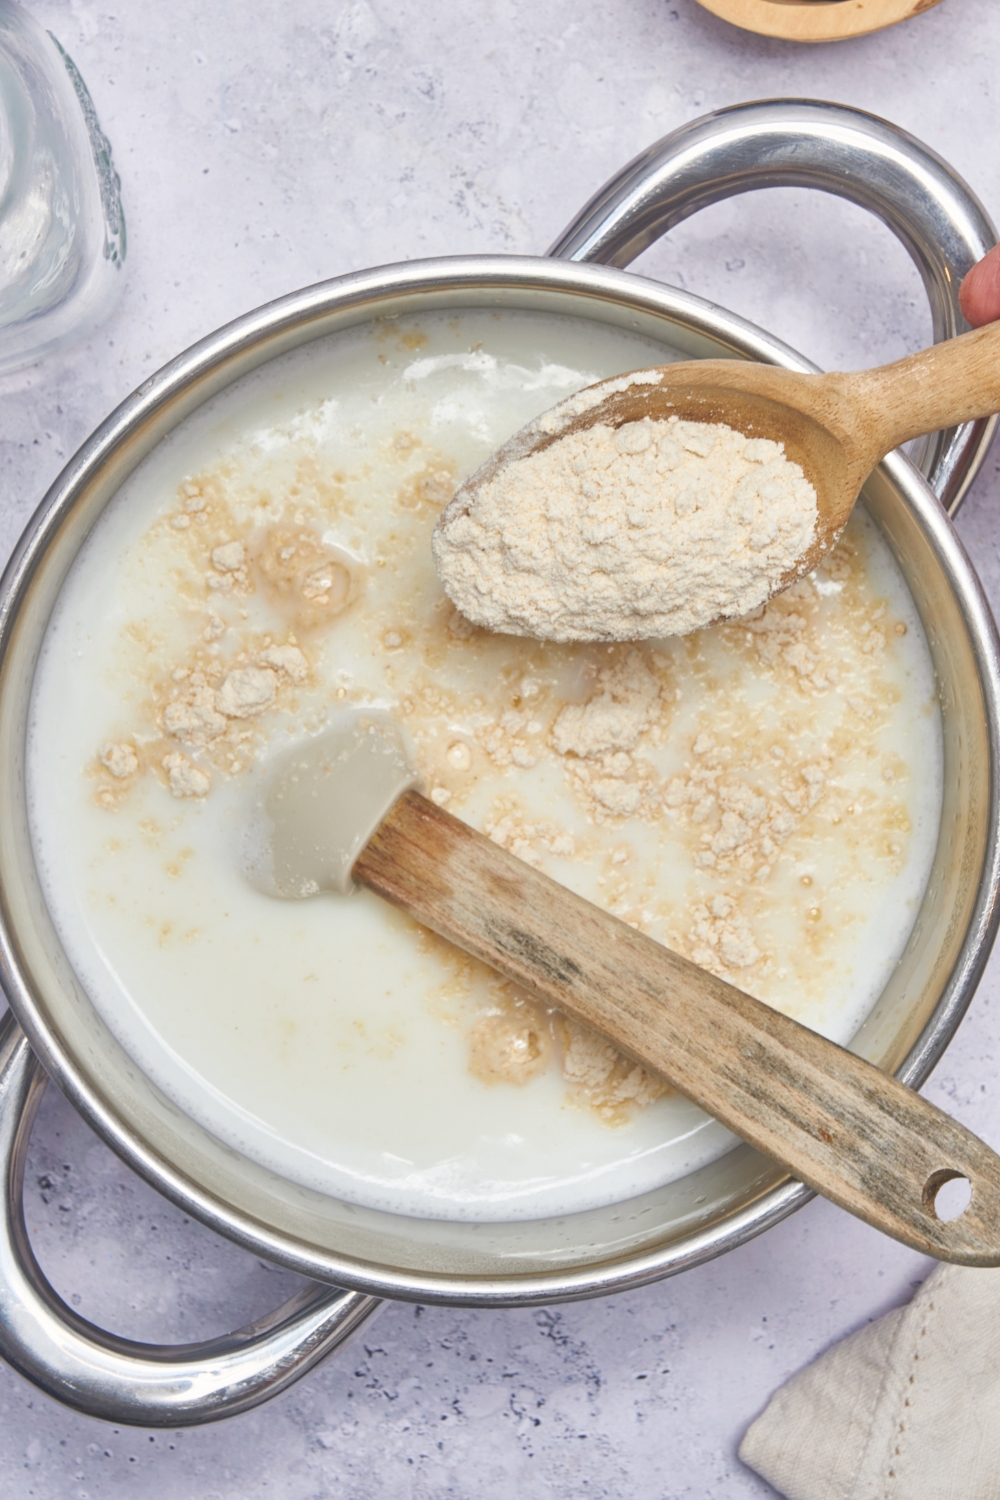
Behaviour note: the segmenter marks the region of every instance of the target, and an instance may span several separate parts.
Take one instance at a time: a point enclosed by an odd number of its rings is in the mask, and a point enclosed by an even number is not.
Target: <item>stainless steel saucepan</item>
[[[746,1146],[675,1183],[611,1207],[538,1221],[488,1225],[421,1220],[357,1207],[292,1183],[226,1147],[186,1116],[142,1075],[100,1019],[63,951],[45,905],[30,846],[25,800],[24,749],[29,696],[41,640],[63,579],[96,518],[141,459],[212,395],[290,349],[376,319],[452,309],[536,310],[639,333],[686,357],[726,356],[809,370],[809,362],[765,332],[693,295],[628,274],[623,268],[656,238],[705,205],[751,189],[786,184],[819,188],[862,204],[889,224],[921,269],[939,340],[962,329],[956,291],[964,273],[995,241],[994,229],[967,187],[927,148],[879,119],[828,104],[779,100],[720,111],[672,134],[631,163],[593,199],[545,257],[459,257],[384,267],[319,284],[252,312],[196,345],[143,384],[87,441],[46,496],[15,552],[0,587],[0,975],[12,1012],[0,1032],[0,1154],[4,1185],[0,1235],[0,1352],[29,1379],[72,1407],[117,1423],[178,1426],[242,1411],[286,1387],[343,1341],[387,1298],[500,1307],[606,1294],[673,1274],[743,1243],[802,1205],[811,1194]],[[998,924],[998,643],[988,604],[948,518],[982,462],[994,423],[980,422],[934,438],[915,464],[895,454],[871,477],[864,500],[897,558],[921,612],[939,680],[945,739],[944,813],[932,876],[904,956],[852,1046],[915,1087],[924,1080],[955,1032],[982,971]],[[110,1336],[79,1318],[49,1287],[28,1246],[21,1204],[24,1151],[47,1073],[126,1162],[190,1214],[256,1253],[309,1276],[316,1285],[267,1319],[221,1340],[182,1349],[142,1346]]]

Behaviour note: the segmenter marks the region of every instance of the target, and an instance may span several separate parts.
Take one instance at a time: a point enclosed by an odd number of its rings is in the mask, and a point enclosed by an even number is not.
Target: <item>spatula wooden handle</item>
[[[822,1194],[876,1227],[926,1254],[970,1265],[1000,1266],[1000,1158],[970,1132],[879,1069],[695,966],[528,866],[417,793],[408,791],[397,803],[355,863],[353,877],[469,953],[603,1035]],[[964,1176],[972,1185],[972,1203],[961,1217],[944,1223],[934,1213],[934,1198],[942,1182]]]

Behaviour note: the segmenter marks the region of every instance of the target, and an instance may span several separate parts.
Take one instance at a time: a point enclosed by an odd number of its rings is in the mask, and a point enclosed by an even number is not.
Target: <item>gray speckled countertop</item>
[[[1000,37],[994,0],[951,0],[893,32],[811,50],[743,35],[684,0],[417,3],[413,0],[221,0],[153,6],[132,0],[29,0],[28,8],[61,39],[87,79],[122,176],[129,232],[128,286],[112,320],[86,345],[0,383],[0,546],[5,554],[61,464],[113,405],[180,348],[249,307],[319,278],[387,261],[462,251],[540,252],[610,173],[659,136],[708,109],[758,97],[813,96],[870,108],[911,130],[950,160],[1000,218]],[[655,1286],[602,1301],[500,1313],[390,1305],[348,1350],[269,1405],[218,1426],[174,1433],[119,1429],[74,1415],[0,1367],[0,1492],[6,1500],[97,1500],[120,1495],[168,1500],[365,1500],[369,1497],[622,1497],[638,1500],[745,1500],[773,1493],[735,1458],[739,1435],[781,1380],[832,1342],[910,1295],[929,1263],[820,1201],[728,1257]],[[236,1326],[285,1297],[295,1280],[215,1238],[134,1179],[50,1089],[34,1133],[27,1191],[28,1222],[41,1261],[61,1293],[88,1318],[133,1337],[182,1342]],[[826,366],[856,366],[917,348],[930,333],[919,277],[887,230],[847,204],[786,189],[732,201],[689,221],[645,256],[638,269],[708,296],[760,322]],[[927,1093],[996,1145],[1000,1140],[998,956]],[[958,522],[995,600],[1000,600],[996,515],[1000,465],[990,460]]]

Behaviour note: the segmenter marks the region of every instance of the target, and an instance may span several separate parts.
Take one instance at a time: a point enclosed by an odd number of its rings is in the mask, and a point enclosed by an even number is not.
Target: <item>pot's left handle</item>
[[[248,1409],[279,1393],[324,1359],[382,1305],[377,1297],[313,1284],[261,1320],[234,1333],[199,1344],[179,1346],[144,1345],[104,1332],[75,1314],[56,1294],[39,1267],[27,1238],[22,1197],[25,1159],[31,1127],[45,1086],[45,1076],[16,1020],[9,1014],[0,1024],[0,1166],[4,1195],[0,1212],[0,1354],[19,1372],[56,1399],[88,1415],[121,1424],[174,1428],[216,1420]]]

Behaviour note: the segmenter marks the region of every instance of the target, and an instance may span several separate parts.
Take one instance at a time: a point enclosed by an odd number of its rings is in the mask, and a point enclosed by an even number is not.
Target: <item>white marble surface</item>
[[[661,134],[711,108],[758,97],[813,96],[869,108],[912,130],[950,160],[1000,218],[1000,39],[994,0],[952,0],[893,32],[814,50],[749,37],[708,16],[691,1],[489,0],[484,4],[319,0],[175,0],[169,5],[29,0],[29,9],[62,40],[86,77],[121,170],[129,231],[128,284],[114,317],[90,343],[0,384],[0,546],[5,552],[66,458],[115,402],[181,347],[253,305],[312,280],[381,262],[458,251],[540,252],[607,175]],[[655,1287],[598,1302],[502,1313],[390,1306],[353,1347],[268,1406],[219,1426],[176,1433],[118,1429],[70,1413],[0,1367],[0,1492],[6,1500],[98,1500],[123,1494],[167,1500],[365,1500],[369,1497],[623,1497],[639,1500],[747,1500],[772,1494],[734,1455],[741,1431],[785,1376],[845,1334],[908,1296],[929,1264],[820,1201],[736,1253]],[[51,1090],[34,1134],[26,1203],[35,1247],[59,1290],[86,1316],[133,1337],[184,1341],[232,1327],[284,1297],[295,1279],[259,1263],[190,1222],[126,1172]],[[917,274],[887,230],[842,203],[788,190],[727,203],[688,223],[646,255],[640,268],[745,312],[827,366],[860,364],[920,346],[930,331]],[[999,1143],[1000,954],[926,1092],[995,1144]],[[998,464],[990,461],[958,523],[998,602]]]

